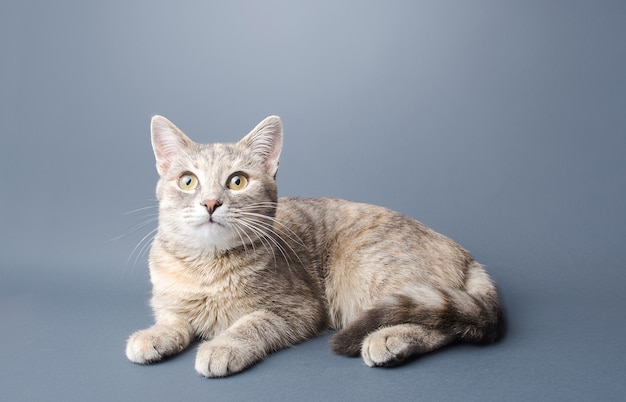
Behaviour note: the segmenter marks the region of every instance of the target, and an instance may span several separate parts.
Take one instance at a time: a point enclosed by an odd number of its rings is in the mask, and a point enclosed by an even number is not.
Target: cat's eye
[[[247,186],[248,182],[248,180],[245,174],[241,173],[236,173],[232,175],[231,175],[227,183],[227,187],[232,190],[241,190]]]
[[[194,174],[190,173],[185,173],[179,178],[178,183],[179,186],[182,190],[187,191],[191,191],[195,189],[197,187],[198,183],[198,179]]]

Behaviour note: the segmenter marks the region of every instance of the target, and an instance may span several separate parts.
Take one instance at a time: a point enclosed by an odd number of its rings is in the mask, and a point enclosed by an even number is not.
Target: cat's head
[[[172,123],[162,116],[153,116],[151,123],[151,135],[157,170],[160,177],[156,191],[159,202],[159,235],[178,246],[200,251],[224,251],[249,244],[270,233],[277,200],[277,190],[275,181],[282,144],[282,126],[279,116],[267,117],[239,142],[232,144],[199,144],[194,142]]]

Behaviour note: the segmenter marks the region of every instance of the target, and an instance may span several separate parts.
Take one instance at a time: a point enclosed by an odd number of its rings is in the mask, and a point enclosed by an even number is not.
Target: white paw
[[[404,340],[402,336],[397,336],[394,332],[393,328],[384,328],[373,333],[366,337],[362,345],[361,354],[366,364],[371,367],[387,367],[397,365],[403,361],[414,352],[413,347]]]
[[[207,341],[200,345],[196,358],[195,364],[195,368],[198,373],[206,377],[224,377],[242,371],[254,362],[254,357],[239,346],[232,344],[210,341]]]
[[[138,331],[129,337],[127,342],[126,351],[127,358],[134,363],[145,364],[157,362],[168,356],[181,352],[188,346],[191,339],[191,335],[190,331],[186,331],[184,327],[172,328],[159,325],[155,325],[150,328]]]
[[[155,344],[157,343],[153,336],[151,335],[149,330],[141,330],[131,335],[127,342],[126,349],[126,355],[129,360],[134,363],[143,364],[153,363],[161,360],[162,358],[161,354],[156,350]]]

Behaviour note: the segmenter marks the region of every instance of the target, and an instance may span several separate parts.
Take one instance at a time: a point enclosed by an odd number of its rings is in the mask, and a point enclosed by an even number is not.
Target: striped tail
[[[496,288],[481,265],[473,261],[469,266],[464,289],[438,289],[423,287],[411,288],[402,293],[383,299],[370,309],[363,312],[359,317],[335,334],[331,340],[331,349],[338,354],[353,356],[359,355],[364,339],[370,334],[380,329],[405,324],[415,324],[421,326],[423,330],[432,331],[442,335],[448,343],[456,340],[474,343],[492,343],[503,337],[505,330],[505,323]],[[429,351],[422,348],[421,353]]]

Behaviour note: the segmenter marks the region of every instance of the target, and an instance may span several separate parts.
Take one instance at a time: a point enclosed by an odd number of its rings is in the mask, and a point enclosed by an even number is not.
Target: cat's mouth
[[[214,216],[209,216],[202,225],[207,225],[208,227],[217,226],[224,227],[225,225],[217,220],[216,220]]]

